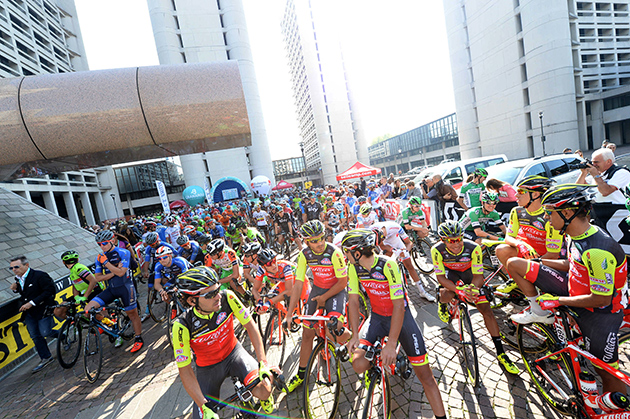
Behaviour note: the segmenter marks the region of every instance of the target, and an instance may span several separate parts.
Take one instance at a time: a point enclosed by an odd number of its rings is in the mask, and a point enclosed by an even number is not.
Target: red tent
[[[337,181],[345,180],[363,177],[368,176],[376,175],[381,173],[381,169],[365,165],[357,161],[354,165],[344,172],[336,176]]]
[[[282,180],[271,190],[278,190],[292,188],[294,187],[294,185],[290,183],[283,180]]]
[[[169,204],[170,209],[174,209],[182,207],[187,207],[188,205],[185,201],[181,200],[176,200]]]

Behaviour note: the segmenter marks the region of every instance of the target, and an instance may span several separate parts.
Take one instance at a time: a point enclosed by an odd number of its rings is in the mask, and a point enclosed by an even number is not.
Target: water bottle
[[[607,412],[611,412],[623,410],[627,409],[630,405],[630,402],[627,397],[623,393],[619,392],[607,392],[602,395],[597,397],[596,400],[598,406],[602,411]]]
[[[586,371],[579,372],[579,383],[581,391],[586,394],[584,398],[586,404],[593,408],[598,408],[595,398],[598,396],[598,391],[597,384],[594,376],[590,372]]]

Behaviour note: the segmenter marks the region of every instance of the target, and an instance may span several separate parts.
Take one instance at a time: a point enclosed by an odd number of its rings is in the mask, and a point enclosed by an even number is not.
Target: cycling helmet
[[[371,248],[375,247],[377,238],[375,233],[369,229],[355,229],[346,233],[342,241],[341,245],[344,250],[348,250],[353,251],[357,250],[360,251],[364,249]]]
[[[234,224],[230,224],[227,228],[227,233],[231,235],[234,235],[236,233],[237,229],[235,225]]]
[[[261,250],[258,254],[258,262],[262,265],[264,265],[275,259],[277,257],[277,253],[272,249],[266,248]]]
[[[114,237],[114,233],[110,230],[101,230],[96,234],[95,238],[96,242],[104,242],[112,240]]]
[[[144,243],[149,246],[153,245],[159,241],[159,237],[157,233],[155,232],[149,232],[144,238]]]
[[[422,201],[420,197],[414,196],[409,201],[409,206],[416,205],[420,206],[422,203]]]
[[[153,221],[147,221],[143,224],[148,228],[149,227],[157,227],[157,223]]]
[[[191,223],[192,226],[197,227],[199,226],[199,224],[197,220],[193,220]]]
[[[520,181],[517,185],[517,188],[523,189],[532,192],[538,192],[543,193],[553,186],[555,181],[546,177],[534,175],[533,176],[529,176]]]
[[[380,227],[374,225],[369,228],[376,234],[376,245],[379,246],[385,239],[385,235]]]
[[[61,256],[61,260],[64,262],[73,262],[78,261],[79,255],[77,251],[73,250],[69,250],[64,252]]]
[[[364,204],[360,207],[359,212],[362,215],[367,215],[372,211],[372,207],[371,204],[367,203],[365,204]]]
[[[173,223],[175,222],[175,218],[172,216],[167,216],[165,220],[167,224],[168,223]]]
[[[156,257],[159,258],[163,256],[170,255],[174,254],[173,253],[172,249],[170,247],[166,246],[160,246],[156,251]]]
[[[367,201],[367,197],[365,196],[361,196],[357,198],[358,203],[365,203]]]
[[[547,208],[551,207],[556,210],[569,209],[574,209],[575,211],[571,217],[567,218],[559,211],[557,213],[564,221],[564,225],[560,232],[561,235],[565,233],[567,228],[573,219],[580,214],[589,214],[591,207],[591,203],[594,199],[595,193],[593,186],[581,184],[562,184],[550,188],[543,196],[540,203]]]
[[[240,219],[237,221],[236,221],[235,225],[237,229],[245,228],[247,227],[247,223],[244,220]]]
[[[482,168],[477,168],[473,173],[473,175],[481,177],[488,177],[488,173],[486,169]]]
[[[324,226],[322,222],[318,220],[312,220],[303,224],[300,228],[300,232],[303,238],[312,238],[320,236],[324,234]]]
[[[182,246],[186,245],[186,244],[190,243],[190,241],[187,235],[180,235],[177,239],[176,241],[177,245]]]
[[[368,182],[367,185],[368,188],[375,187],[376,185],[376,183],[372,181],[370,182]]]
[[[225,244],[225,242],[221,239],[214,239],[208,244],[207,249],[208,254],[212,255],[217,254],[224,250]]]
[[[188,270],[177,277],[175,282],[179,291],[184,294],[193,296],[199,294],[201,290],[212,286],[218,283],[219,279],[215,271],[208,267],[204,266],[200,266]]]
[[[259,253],[261,249],[261,245],[258,241],[254,241],[252,242],[246,243],[242,246],[241,251],[242,251],[244,255],[250,256]]]
[[[200,244],[205,244],[210,242],[211,241],[211,237],[205,234],[200,234],[196,237],[196,241]]]
[[[188,234],[192,234],[196,229],[195,227],[191,225],[188,225],[184,227],[183,232],[188,235]]]
[[[445,238],[449,238],[462,237],[463,231],[460,225],[457,221],[450,220],[442,223],[438,226],[437,232],[439,237],[443,239]]]
[[[333,204],[333,208],[334,208],[339,211],[343,211],[343,204],[341,202],[337,202]]]
[[[497,193],[495,192],[487,191],[483,191],[480,196],[480,201],[482,202],[495,203],[495,204],[499,202],[499,197]]]

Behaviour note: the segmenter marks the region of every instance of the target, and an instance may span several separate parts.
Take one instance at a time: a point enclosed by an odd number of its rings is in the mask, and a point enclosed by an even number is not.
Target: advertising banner
[[[166,190],[163,182],[156,180],[156,185],[159,195],[163,209],[163,213],[170,214],[170,210],[168,198]]]
[[[208,203],[208,204],[213,203],[213,202],[210,185],[209,186],[209,181],[206,177],[204,180],[204,190],[206,199]]]

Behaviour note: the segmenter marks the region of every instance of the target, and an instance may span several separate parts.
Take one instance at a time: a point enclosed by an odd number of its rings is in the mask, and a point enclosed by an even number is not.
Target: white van
[[[460,189],[464,180],[478,168],[486,168],[509,160],[505,154],[500,154],[486,157],[482,157],[450,162],[445,162],[425,170],[414,178],[414,182],[417,186],[429,173],[433,175],[437,174],[441,175],[443,180],[450,183],[456,189]]]

